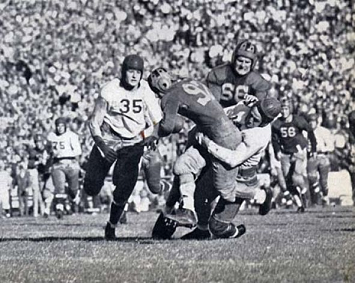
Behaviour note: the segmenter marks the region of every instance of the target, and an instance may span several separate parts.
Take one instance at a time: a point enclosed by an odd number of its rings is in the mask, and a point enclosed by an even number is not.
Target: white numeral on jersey
[[[296,136],[296,129],[293,127],[281,127],[280,129],[281,135],[283,138],[292,137]]]
[[[212,95],[207,87],[208,86],[206,86],[202,84],[198,84],[198,83],[194,81],[190,81],[190,82],[183,84],[182,87],[187,94],[193,95],[197,95],[199,94],[203,96],[201,98],[200,96],[197,100],[198,103],[204,106],[209,102],[209,101],[214,100],[214,96]]]
[[[229,101],[235,99],[233,100],[237,102],[244,98],[242,97],[246,94],[248,94],[249,90],[249,86],[245,85],[239,85],[235,87],[232,83],[226,83],[222,85],[222,89],[221,100],[224,100]]]

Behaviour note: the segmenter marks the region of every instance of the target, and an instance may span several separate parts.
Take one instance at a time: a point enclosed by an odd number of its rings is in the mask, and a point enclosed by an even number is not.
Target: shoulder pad
[[[247,80],[248,84],[252,86],[254,90],[259,91],[266,91],[270,89],[271,87],[271,83],[263,78],[260,74],[254,71],[253,71],[249,73],[248,76]]]
[[[226,80],[226,79],[232,71],[230,64],[231,63],[225,63],[225,64],[218,66],[212,69],[209,73],[207,77],[207,83],[217,84],[218,85],[222,85]]]
[[[121,87],[120,86],[120,80],[116,78],[105,84],[101,89],[101,95],[104,99],[108,101],[110,100],[110,96],[114,93],[117,92],[117,88]]]

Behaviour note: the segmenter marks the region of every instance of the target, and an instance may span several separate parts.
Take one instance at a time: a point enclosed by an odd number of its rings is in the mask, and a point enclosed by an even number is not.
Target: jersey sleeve
[[[251,83],[253,90],[254,94],[259,100],[263,99],[267,96],[267,92],[269,91],[271,87],[271,83],[264,79],[259,73],[253,72],[251,72],[249,77],[251,81]]]
[[[309,124],[306,120],[306,119],[300,116],[298,116],[298,120],[299,128],[302,130],[307,132],[309,143],[310,141],[311,148],[311,152],[316,152],[317,143],[315,135],[313,130]]]
[[[175,127],[175,121],[178,114],[179,105],[179,101],[173,96],[165,97],[167,96],[163,97],[162,103],[163,117],[159,124],[158,135],[161,137],[167,136],[173,132]]]
[[[227,164],[233,168],[243,163],[251,157],[260,151],[265,149],[270,141],[270,129],[267,132],[260,128],[261,132],[258,132],[257,128],[247,130],[242,132],[243,136],[243,141],[239,144],[235,150],[231,150],[220,146],[211,140],[208,146],[208,151],[216,158]]]
[[[71,146],[73,151],[73,155],[76,156],[78,156],[82,154],[82,151],[80,142],[79,137],[76,133],[72,132],[71,135]]]

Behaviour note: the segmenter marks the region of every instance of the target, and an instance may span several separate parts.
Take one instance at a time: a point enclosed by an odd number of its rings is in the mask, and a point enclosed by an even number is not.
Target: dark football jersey
[[[28,168],[29,169],[33,169],[37,168],[39,173],[42,174],[44,174],[48,168],[47,167],[47,159],[49,155],[48,154],[45,148],[41,149],[37,147],[34,147],[29,149]]]
[[[223,132],[224,125],[233,123],[228,118],[219,102],[215,98],[207,86],[200,82],[190,79],[186,79],[174,84],[162,98],[161,105],[164,115],[163,119],[160,123],[159,136],[165,136],[173,132],[176,116],[178,114],[190,119],[197,125],[199,129],[213,140],[216,135],[219,136],[219,132]]]
[[[282,118],[278,118],[272,125],[272,143],[276,153],[281,150],[281,152],[288,154],[297,153],[299,146],[302,150],[308,146],[308,141],[302,132],[306,131],[311,144],[312,150],[314,153],[316,146],[316,142],[313,131],[307,121],[302,117],[293,114],[293,118],[291,122],[287,122]]]
[[[261,75],[254,71],[252,71],[244,76],[240,76],[233,71],[233,67],[230,63],[226,63],[211,70],[207,76],[206,83],[211,90],[213,94],[220,102],[223,107],[227,107],[235,104],[242,100],[245,94],[253,95],[260,99],[262,99],[267,95],[267,91],[270,89],[271,85],[269,82],[264,79]]]

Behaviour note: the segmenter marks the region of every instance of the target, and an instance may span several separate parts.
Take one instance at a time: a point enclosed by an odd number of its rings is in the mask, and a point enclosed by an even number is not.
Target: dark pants
[[[132,146],[125,147],[117,151],[117,157],[113,173],[113,184],[115,185],[115,189],[113,192],[113,202],[111,206],[110,221],[113,225],[117,223],[123,211],[124,207],[130,196],[137,182],[139,170],[139,163],[143,153],[143,145],[134,145]],[[84,191],[90,196],[96,196],[100,191],[104,183],[104,181],[113,163],[107,162],[102,156],[96,146],[94,146],[91,152],[87,165],[84,183]]]

